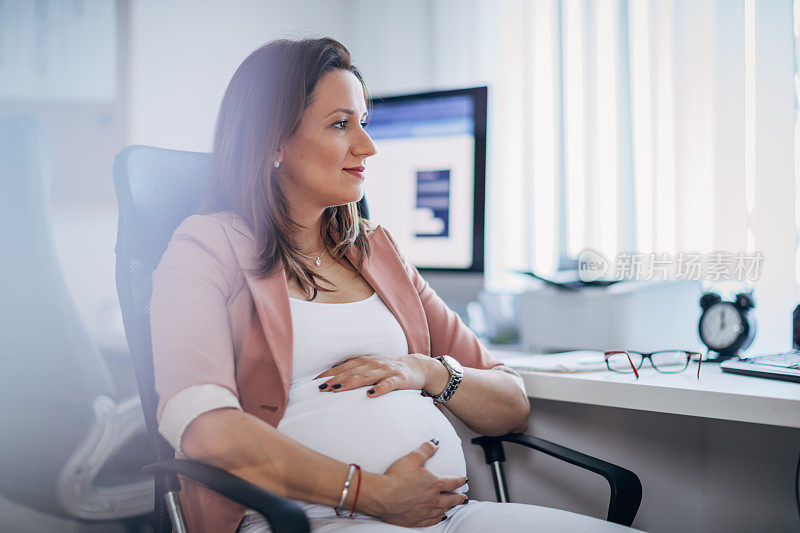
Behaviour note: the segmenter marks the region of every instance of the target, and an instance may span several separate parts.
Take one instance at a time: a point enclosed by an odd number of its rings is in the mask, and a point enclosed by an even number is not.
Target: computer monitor
[[[375,98],[366,130],[376,143],[379,152],[367,161],[367,179],[364,185],[371,221],[388,229],[409,261],[421,270],[475,272],[483,273],[487,87],[472,88]]]

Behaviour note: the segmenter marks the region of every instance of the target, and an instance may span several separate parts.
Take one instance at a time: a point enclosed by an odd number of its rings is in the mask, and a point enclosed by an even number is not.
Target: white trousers
[[[434,526],[409,528],[388,524],[377,519],[367,518],[348,519],[344,518],[314,519],[310,520],[312,533],[350,532],[369,533],[400,533],[414,531],[429,533],[482,533],[498,531],[552,532],[611,533],[633,532],[637,530],[595,518],[561,510],[525,504],[486,502],[471,500],[465,505],[459,505],[447,512],[448,519]],[[271,529],[264,518],[259,514],[253,514],[245,517],[237,533],[271,533]]]

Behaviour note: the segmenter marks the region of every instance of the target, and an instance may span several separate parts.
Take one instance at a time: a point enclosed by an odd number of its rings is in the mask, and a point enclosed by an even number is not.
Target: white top
[[[360,355],[378,354],[398,356],[409,353],[405,335],[396,319],[377,294],[373,293],[370,297],[360,301],[345,303],[322,303],[290,298],[290,305],[293,333],[292,386],[328,370],[335,364]],[[290,389],[290,403],[292,398]]]
[[[316,375],[349,358],[372,354],[401,355],[408,353],[407,341],[398,321],[375,292],[370,298],[355,302],[332,304],[290,299],[293,333],[292,377],[287,408],[276,429],[310,448],[342,462],[359,464],[365,472],[383,473],[390,464],[432,438],[440,439],[438,451],[424,466],[438,475],[461,476],[467,474],[461,441],[451,424],[429,397],[425,397],[417,390],[397,390],[376,398],[367,397],[367,387],[341,392],[322,392],[317,386],[330,378],[313,379]],[[201,413],[224,407],[241,408],[233,392],[216,384],[202,384],[183,389],[166,402],[158,430],[178,450],[183,432],[190,422]],[[335,516],[333,508],[299,501],[311,518]],[[467,492],[465,484],[458,492]]]

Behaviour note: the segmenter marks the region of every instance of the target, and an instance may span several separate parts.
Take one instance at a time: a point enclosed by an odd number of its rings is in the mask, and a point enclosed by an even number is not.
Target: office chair
[[[153,491],[151,477],[141,471],[148,456],[136,454],[146,436],[139,398],[120,398],[106,364],[84,328],[63,277],[55,252],[49,209],[51,150],[49,137],[43,125],[33,116],[20,113],[0,118],[0,248],[4,253],[0,266],[0,359],[3,365],[0,374],[0,493],[8,500],[54,516],[82,522],[121,522],[133,530],[138,518],[151,514]]]
[[[270,493],[219,468],[191,460],[175,460],[173,447],[158,433],[156,418],[158,399],[155,391],[149,317],[152,275],[175,230],[184,219],[195,212],[200,203],[210,160],[210,154],[170,150],[146,146],[129,146],[117,155],[114,165],[114,179],[119,205],[119,222],[117,242],[117,285],[126,334],[136,373],[153,455],[156,462],[146,469],[155,473],[156,493],[156,532],[167,533],[171,523],[176,533],[186,531],[177,493],[180,489],[177,473],[263,514],[274,531],[309,531],[308,522],[300,507],[294,502]],[[508,492],[503,475],[502,463],[505,459],[502,442],[519,444],[545,453],[604,476],[612,487],[608,520],[625,525],[632,524],[641,500],[641,484],[635,474],[622,468],[535,437],[518,434],[511,434],[499,437],[476,437],[472,442],[484,448],[487,464],[491,465],[498,501],[508,501]],[[362,199],[358,207],[362,216],[369,217],[366,202]]]

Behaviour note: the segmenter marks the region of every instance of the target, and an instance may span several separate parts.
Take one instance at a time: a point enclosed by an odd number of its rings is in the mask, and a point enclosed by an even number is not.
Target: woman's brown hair
[[[363,78],[351,61],[349,52],[342,44],[330,38],[295,40],[275,40],[253,51],[236,70],[224,94],[216,124],[208,184],[198,212],[204,214],[231,210],[247,223],[253,234],[258,249],[258,261],[254,273],[262,277],[270,275],[281,261],[289,278],[295,280],[311,299],[315,299],[319,291],[331,292],[318,283],[328,281],[305,265],[292,237],[300,225],[290,218],[285,197],[279,185],[272,158],[282,143],[293,135],[299,126],[303,112],[310,104],[314,88],[324,73],[335,70],[346,70],[353,73],[361,83],[367,105],[371,103]],[[325,247],[336,261],[342,262],[351,245],[358,250],[358,268],[370,250],[367,234],[373,229],[369,222],[358,215],[357,202],[325,208],[320,229]]]

